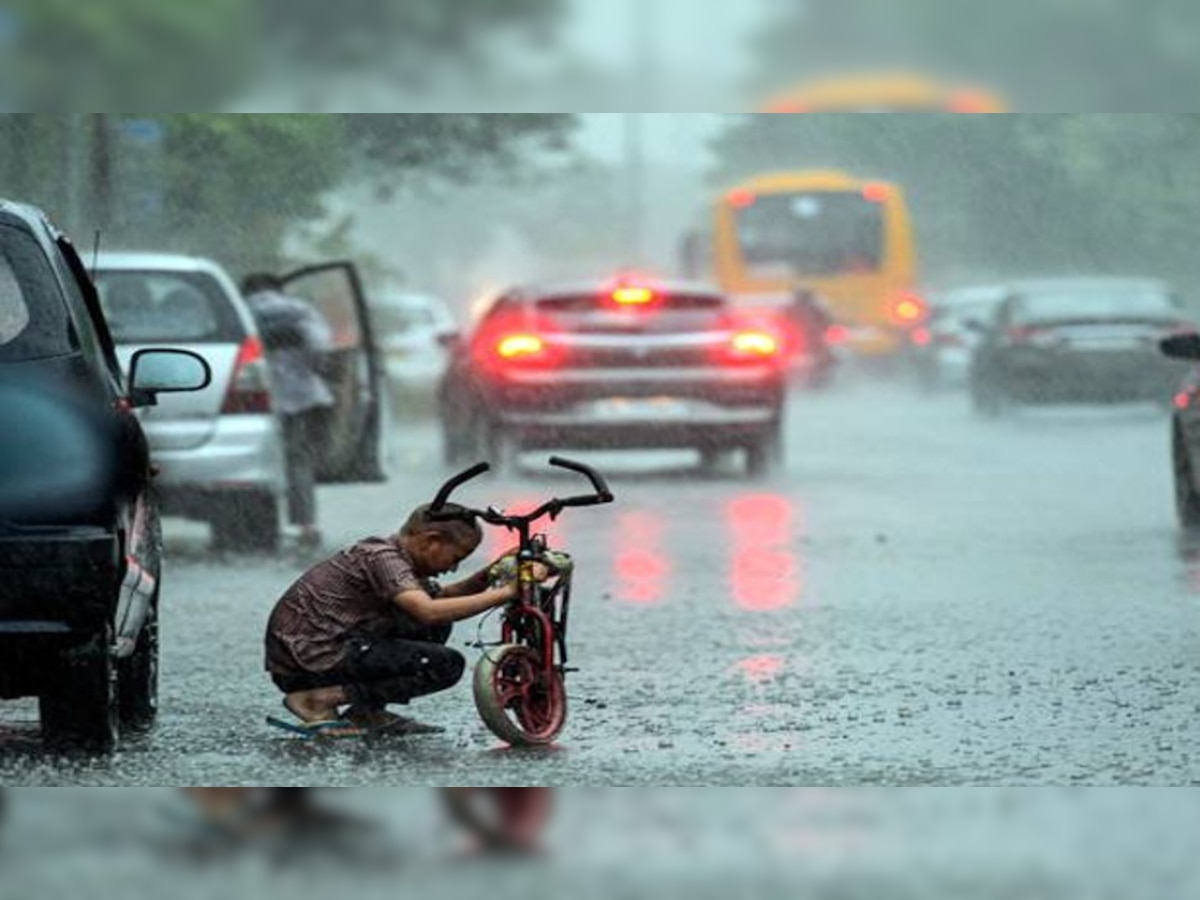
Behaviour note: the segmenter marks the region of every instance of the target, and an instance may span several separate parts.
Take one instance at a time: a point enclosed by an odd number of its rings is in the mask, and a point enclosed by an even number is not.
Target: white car
[[[431,397],[445,370],[448,357],[445,341],[458,331],[455,318],[446,303],[437,297],[416,293],[383,295],[372,302],[371,313],[389,382],[400,392]]]
[[[209,362],[213,373],[210,387],[197,393],[165,396],[160,404],[142,411],[142,423],[159,473],[156,480],[164,514],[209,522],[217,549],[271,552],[279,547],[287,478],[282,429],[273,400],[270,374],[260,333],[238,286],[219,263],[199,257],[158,253],[109,253],[100,254],[94,274],[102,305],[123,366],[140,347],[165,345],[193,350]],[[319,451],[318,479],[322,484],[382,481],[385,477],[378,461],[380,379],[370,343],[370,326],[356,272],[351,263],[339,262],[310,267],[283,277],[286,292],[307,298],[319,308],[335,332],[326,377],[336,398]]]

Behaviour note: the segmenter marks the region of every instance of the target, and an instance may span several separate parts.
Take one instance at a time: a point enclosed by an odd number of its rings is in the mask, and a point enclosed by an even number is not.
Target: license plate
[[[665,397],[655,398],[610,398],[593,403],[592,412],[595,417],[602,419],[679,419],[688,417],[691,412],[690,404],[683,400]]]

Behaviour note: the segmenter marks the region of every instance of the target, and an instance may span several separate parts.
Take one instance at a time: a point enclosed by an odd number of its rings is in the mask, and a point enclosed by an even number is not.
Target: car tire
[[[271,494],[247,494],[223,498],[217,507],[210,521],[214,550],[259,553],[273,553],[279,550],[281,533],[278,498]]]
[[[1176,509],[1180,527],[1188,531],[1200,531],[1200,496],[1195,487],[1192,466],[1187,449],[1182,438],[1177,432],[1174,440],[1173,461]]]
[[[159,705],[159,639],[158,597],[156,593],[132,655],[118,663],[118,684],[119,710],[121,727],[146,732],[153,726],[157,718]]]
[[[112,629],[111,625],[86,644],[61,654],[46,690],[39,698],[41,726],[44,746],[53,751],[85,751],[104,754],[113,752],[118,744],[120,729],[118,669],[112,650]]]
[[[752,478],[760,478],[769,474],[779,462],[781,451],[781,441],[777,435],[769,435],[749,443],[744,447],[746,470],[746,474]]]

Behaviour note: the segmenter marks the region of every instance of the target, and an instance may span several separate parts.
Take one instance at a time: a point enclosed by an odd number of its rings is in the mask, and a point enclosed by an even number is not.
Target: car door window
[[[46,255],[33,236],[23,229],[0,223],[0,361],[23,361],[67,354],[75,350],[68,318],[54,274]]]

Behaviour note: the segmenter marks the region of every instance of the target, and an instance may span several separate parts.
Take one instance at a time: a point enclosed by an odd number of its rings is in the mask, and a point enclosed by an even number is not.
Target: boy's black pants
[[[466,663],[461,653],[445,646],[452,628],[446,626],[412,638],[385,638],[353,637],[348,639],[344,658],[335,668],[327,672],[292,676],[274,675],[273,680],[285,694],[331,687],[345,687],[352,705],[379,709],[390,704],[406,704],[412,699],[446,690],[461,681]]]

